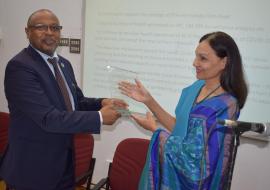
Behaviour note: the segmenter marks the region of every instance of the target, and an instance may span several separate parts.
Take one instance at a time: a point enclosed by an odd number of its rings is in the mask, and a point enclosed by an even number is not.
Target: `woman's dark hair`
[[[242,109],[246,101],[247,96],[248,92],[248,88],[245,79],[244,74],[241,57],[239,50],[235,42],[232,37],[227,34],[223,32],[218,31],[218,32],[209,33],[203,36],[198,42],[207,41],[218,57],[222,58],[227,57],[227,62],[225,68],[222,73],[220,79],[220,83],[223,89],[235,96],[238,101],[240,109]]]

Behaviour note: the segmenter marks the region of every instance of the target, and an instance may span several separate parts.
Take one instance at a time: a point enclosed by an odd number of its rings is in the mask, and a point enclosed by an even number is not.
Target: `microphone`
[[[270,123],[257,123],[249,122],[237,121],[222,119],[220,119],[216,122],[219,124],[224,126],[228,126],[237,128],[241,133],[248,131],[250,131],[258,133],[263,135],[264,136],[270,136]]]

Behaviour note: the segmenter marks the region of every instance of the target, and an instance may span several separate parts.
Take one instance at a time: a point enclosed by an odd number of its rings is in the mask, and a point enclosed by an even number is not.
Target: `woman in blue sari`
[[[231,151],[233,143],[233,132],[231,128],[222,126],[217,123],[217,119],[228,119],[235,120],[239,117],[240,111],[243,107],[245,103],[248,91],[243,72],[241,57],[237,46],[233,39],[227,34],[223,32],[214,32],[205,35],[201,38],[195,52],[195,58],[193,64],[196,70],[196,76],[198,80],[191,85],[183,90],[178,104],[175,110],[176,117],[172,116],[162,108],[145,88],[140,81],[136,80],[134,84],[126,82],[120,82],[119,87],[123,93],[132,98],[145,104],[152,112],[165,129],[159,129],[153,116],[148,111],[146,118],[136,115],[132,115],[133,119],[144,128],[153,132],[153,134],[149,148],[146,163],[141,177],[139,189],[143,190],[221,190],[226,188],[229,176],[229,164],[232,158]]]

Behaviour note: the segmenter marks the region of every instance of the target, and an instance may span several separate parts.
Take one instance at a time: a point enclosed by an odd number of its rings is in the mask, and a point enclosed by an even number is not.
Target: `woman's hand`
[[[122,80],[119,84],[119,88],[121,91],[121,93],[135,100],[140,102],[145,103],[149,102],[151,99],[152,98],[150,94],[147,90],[142,84],[139,80],[135,79],[135,84],[129,82],[123,81]]]
[[[144,129],[149,130],[153,132],[157,129],[157,124],[153,116],[150,112],[147,112],[146,115],[146,117],[142,117],[138,115],[132,114],[131,116],[138,124],[144,128]]]

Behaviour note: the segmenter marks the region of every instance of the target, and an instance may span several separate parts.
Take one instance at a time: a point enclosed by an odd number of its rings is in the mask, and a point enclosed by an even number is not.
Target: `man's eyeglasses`
[[[27,27],[32,28],[39,31],[43,32],[48,31],[49,28],[52,32],[59,32],[62,28],[62,26],[56,25],[49,25],[41,24],[37,24],[35,25],[31,25]]]

